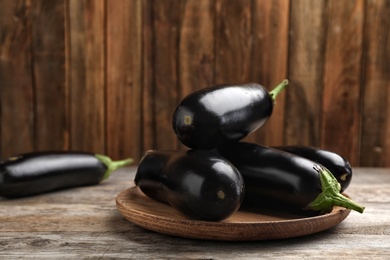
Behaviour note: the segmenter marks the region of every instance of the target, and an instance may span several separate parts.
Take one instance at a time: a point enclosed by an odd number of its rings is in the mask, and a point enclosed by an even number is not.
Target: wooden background
[[[0,157],[36,150],[80,150],[107,154],[116,159],[132,155],[137,161],[147,149],[175,149],[182,148],[171,127],[171,119],[174,108],[181,98],[194,90],[219,83],[257,82],[270,89],[285,78],[291,80],[288,89],[279,97],[272,117],[265,126],[246,139],[266,145],[297,144],[319,146],[339,153],[349,159],[353,166],[390,166],[390,0],[384,0],[202,0],[0,0]]]

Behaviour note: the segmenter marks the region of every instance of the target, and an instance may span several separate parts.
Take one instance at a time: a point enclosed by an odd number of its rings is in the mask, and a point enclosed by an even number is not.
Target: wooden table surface
[[[124,219],[116,208],[115,199],[117,194],[133,185],[135,166],[117,170],[112,177],[99,185],[72,189],[22,199],[8,200],[0,199],[0,259],[27,258],[50,259],[205,259],[257,259],[261,258],[306,259],[390,259],[390,169],[376,168],[355,168],[353,180],[346,193],[367,208],[363,214],[352,212],[344,221],[334,228],[323,232],[303,237],[269,241],[235,242],[207,241],[173,237],[146,230]]]

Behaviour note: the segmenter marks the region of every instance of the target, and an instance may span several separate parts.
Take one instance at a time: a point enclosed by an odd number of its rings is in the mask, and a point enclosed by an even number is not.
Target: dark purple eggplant
[[[111,172],[121,167],[128,165],[133,161],[131,158],[119,161],[112,161],[108,156],[95,154],[67,151],[46,151],[44,152],[27,153],[12,157],[0,163],[0,196],[8,198],[17,198],[30,196],[67,188],[97,184],[110,176]]]
[[[233,142],[220,147],[218,150],[220,154],[231,162],[239,171],[244,178],[246,190],[243,205],[248,205],[261,206],[289,211],[309,210],[323,213],[332,211],[333,206],[340,206],[354,210],[362,213],[364,208],[340,193],[341,186],[328,169],[319,164],[305,158],[286,152],[276,149],[255,144],[243,142]]]
[[[240,206],[244,196],[244,182],[239,172],[232,164],[222,157],[214,150],[167,151],[151,151],[147,152],[141,160],[138,167],[134,181],[137,186],[148,196],[153,199],[170,205],[179,212],[192,219],[196,219],[212,221],[217,221],[225,219],[237,211]]]
[[[327,168],[335,177],[341,185],[341,192],[345,191],[350,184],[352,177],[352,168],[348,160],[336,153],[326,150],[310,146],[301,146],[292,145],[288,146],[282,146],[272,147],[274,148],[295,154],[303,157],[320,164]]]
[[[270,92],[261,85],[256,83],[221,85],[205,88],[192,93],[184,98],[178,105],[174,112],[172,122],[173,128],[179,140],[188,147],[195,149],[213,149],[227,141],[239,141],[259,128],[265,123],[272,114],[275,100],[278,94],[288,85],[288,81],[286,79]]]

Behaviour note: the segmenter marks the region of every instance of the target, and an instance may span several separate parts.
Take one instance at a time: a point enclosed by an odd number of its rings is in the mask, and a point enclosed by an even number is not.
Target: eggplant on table
[[[285,146],[277,146],[272,148],[274,148],[298,155],[320,164],[327,168],[331,172],[341,185],[341,192],[345,191],[349,185],[350,185],[353,173],[352,168],[348,160],[340,155],[334,152],[319,148],[310,146],[289,145]]]
[[[212,221],[217,221],[225,219],[237,211],[240,206],[244,196],[245,189],[244,182],[241,175],[238,171],[232,164],[222,157],[214,150],[165,151],[151,150],[144,155],[139,164],[134,181],[144,194],[153,199],[170,205],[179,212],[192,219],[198,219]]]
[[[107,179],[114,170],[131,164],[134,161],[130,158],[118,161],[113,161],[107,156],[98,154],[70,151],[46,151],[42,152],[27,153],[11,157],[4,161],[0,162],[0,196],[10,198],[17,198],[30,196],[67,188],[97,184],[103,180]]]
[[[227,141],[237,141],[242,139],[259,128],[268,120],[272,113],[276,97],[288,84],[288,80],[284,80],[271,91],[269,92],[261,85],[256,83],[238,84],[230,84],[218,85],[202,89],[192,93],[187,96],[179,103],[174,112],[172,122],[173,128],[177,136],[182,143],[187,146],[194,149],[212,149]]]
[[[341,187],[337,180],[325,167],[306,158],[276,149],[246,142],[230,142],[218,148],[219,153],[233,164],[240,171],[245,183],[245,197],[242,204],[247,206],[264,207],[298,212],[303,210],[322,213],[330,212],[334,206],[339,206],[354,210],[362,213],[365,208],[340,193]]]

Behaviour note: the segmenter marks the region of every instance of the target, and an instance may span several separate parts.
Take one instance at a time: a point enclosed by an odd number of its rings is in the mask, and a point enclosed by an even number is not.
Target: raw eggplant
[[[110,176],[111,172],[121,167],[128,165],[133,161],[131,158],[119,161],[112,161],[108,156],[96,154],[68,151],[45,151],[43,152],[26,153],[12,157],[0,163],[0,196],[11,198],[17,198],[30,196],[67,188],[97,184]]]
[[[365,209],[340,193],[340,185],[332,174],[323,166],[305,158],[286,152],[276,149],[255,144],[243,142],[232,142],[223,146],[218,149],[219,153],[227,159],[239,170],[245,181],[245,198],[242,205],[257,206],[271,208],[294,212],[302,210],[311,210],[317,212],[325,213],[331,211],[334,206],[340,206],[361,212]]]
[[[221,85],[205,88],[198,91],[194,92],[187,96],[179,103],[174,112],[172,122],[173,128],[179,140],[185,145],[194,149],[213,149],[227,141],[239,141],[262,126],[272,114],[276,96],[288,85],[288,80],[282,82],[269,93],[262,85],[256,83]]]
[[[337,153],[311,146],[302,146],[291,145],[287,146],[277,146],[273,148],[278,149],[298,155],[320,164],[327,168],[331,172],[341,185],[341,192],[345,191],[349,185],[350,185],[353,173],[352,168],[348,160],[338,154]]]
[[[238,171],[232,164],[222,157],[214,150],[167,151],[150,150],[144,155],[139,164],[134,181],[137,186],[148,196],[153,199],[165,203],[170,204],[173,208],[192,219],[196,219],[212,221],[217,221],[225,219],[237,211],[240,206],[244,196],[244,182],[241,175]]]

